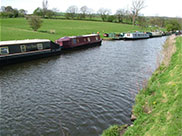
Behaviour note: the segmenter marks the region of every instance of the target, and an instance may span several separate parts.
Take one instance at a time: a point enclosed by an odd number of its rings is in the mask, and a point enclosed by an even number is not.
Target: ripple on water
[[[143,80],[148,78],[155,69],[157,55],[161,51],[163,42],[165,41],[165,37],[138,41],[116,41],[112,42],[108,41],[103,41],[103,46],[92,48],[61,54],[63,55],[28,62],[5,67],[0,70],[1,84],[1,102],[0,115],[1,123],[0,127],[2,135],[42,135],[46,136],[55,135],[62,135],[63,131],[70,134],[71,136],[80,135],[94,136],[102,133],[102,131],[111,125],[116,124],[121,124],[130,123],[130,114],[135,95],[142,84]]]

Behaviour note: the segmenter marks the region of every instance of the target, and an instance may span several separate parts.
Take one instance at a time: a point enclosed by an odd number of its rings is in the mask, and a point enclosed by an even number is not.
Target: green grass
[[[128,127],[123,136],[182,136],[182,37],[178,37],[176,40],[176,52],[174,53],[168,66],[162,65],[154,72],[151,78],[148,83],[148,86],[144,89],[140,91],[136,98],[136,102],[133,109],[134,110],[134,114],[137,118],[132,126]],[[103,132],[102,136],[119,136],[119,131],[120,126],[114,125],[107,129]]]
[[[140,31],[141,29],[140,27],[136,26],[135,27],[131,25],[115,23],[103,22],[92,21],[72,20],[51,19],[43,19],[43,23],[41,28],[36,32],[31,29],[26,19],[24,18],[10,18],[6,19],[0,19],[0,24],[1,28],[0,31],[1,35],[0,39],[1,41],[10,40],[14,40],[31,39],[40,38],[53,40],[53,41],[61,37],[65,36],[80,35],[94,33],[100,32],[101,35],[106,32],[108,33],[111,32],[123,32]],[[55,30],[55,34],[49,34],[50,30]]]
[[[119,126],[115,125],[114,125],[112,126],[111,126],[103,132],[102,136],[119,136]]]
[[[123,134],[127,127],[127,125],[117,126],[119,125],[112,125],[114,126],[110,126],[108,129],[104,130],[103,134],[100,136],[120,136],[121,132]]]
[[[134,107],[134,113],[137,117],[137,119],[134,123],[134,127],[129,127],[124,136],[182,136],[182,37],[178,37],[176,41],[176,52],[172,57],[170,63],[168,67],[161,65],[159,68],[153,75],[149,81],[148,86],[145,90],[140,91],[136,98],[136,103]]]

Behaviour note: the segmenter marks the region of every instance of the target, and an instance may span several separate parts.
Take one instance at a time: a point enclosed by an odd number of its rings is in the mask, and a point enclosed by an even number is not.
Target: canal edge
[[[117,136],[128,136],[131,134],[127,132],[129,131],[129,129],[135,126],[135,121],[137,121],[138,117],[143,116],[140,112],[137,116],[135,113],[136,108],[138,104],[136,97],[139,97],[141,95],[142,91],[144,92],[146,89],[150,87],[148,83],[150,82],[152,83],[151,79],[154,78],[159,72],[159,74],[165,70],[167,70],[171,61],[172,56],[176,53],[176,37],[178,36],[173,35],[168,37],[163,45],[163,48],[161,53],[163,57],[161,62],[157,67],[148,81],[146,85],[142,90],[137,90],[140,92],[136,95],[135,100],[135,102],[132,107],[132,110],[130,115],[130,119],[132,123],[130,124],[126,124],[119,126],[116,127],[114,124],[114,126],[111,126],[107,129],[103,131],[102,136],[110,136],[103,132],[109,132],[109,130],[112,134],[113,129],[117,130],[119,133],[119,135]],[[147,108],[143,110],[145,110],[146,114],[150,114],[152,112],[150,108]],[[157,103],[153,103],[154,105]],[[151,95],[153,95],[152,93]],[[115,129],[114,127],[115,126]]]

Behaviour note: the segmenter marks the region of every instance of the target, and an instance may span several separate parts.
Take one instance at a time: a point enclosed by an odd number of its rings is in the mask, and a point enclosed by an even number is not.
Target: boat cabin
[[[124,39],[132,39],[130,40],[134,39],[132,40],[139,39],[144,39],[149,38],[149,34],[141,32],[136,32],[134,33],[127,33],[124,35]]]
[[[61,51],[61,47],[57,44],[56,44],[49,40],[45,39],[34,39],[32,40],[24,40],[8,41],[4,41],[0,42],[0,64],[5,63],[4,61],[10,62],[10,60],[13,60],[21,58],[21,59],[28,59],[34,56],[34,59],[36,55],[38,58],[38,55],[44,56],[56,53]]]
[[[102,41],[100,37],[100,35],[96,34],[91,34],[89,35],[76,36],[64,37],[59,39],[55,41],[55,42],[61,46],[62,46],[63,49],[67,49],[72,48],[83,46],[90,45],[94,45],[96,44],[101,45],[101,41]]]

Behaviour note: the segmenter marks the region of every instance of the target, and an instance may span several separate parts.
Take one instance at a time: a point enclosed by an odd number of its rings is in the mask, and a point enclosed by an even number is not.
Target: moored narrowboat
[[[101,45],[102,39],[101,40],[100,35],[96,34],[90,34],[90,35],[74,36],[67,37],[63,37],[55,41],[58,44],[63,48],[61,49],[69,49],[81,47],[88,47],[88,46],[90,47],[98,45]]]
[[[162,32],[158,31],[154,32],[151,32],[151,37],[162,37]]]
[[[118,33],[120,34],[113,33],[109,33],[109,36],[107,36],[113,40],[123,40],[124,34],[125,33]]]
[[[103,35],[104,37],[108,37],[110,35],[108,33],[104,33]]]
[[[49,40],[45,39],[34,39],[32,40],[26,40],[8,41],[4,41],[0,42],[0,65],[4,65],[18,62],[23,61],[34,59],[42,57],[46,57],[47,56],[59,54],[61,51],[61,47],[57,44]]]
[[[148,39],[149,38],[149,34],[141,32],[136,32],[134,33],[125,33],[123,37],[125,41],[126,40],[133,40],[144,39]]]

